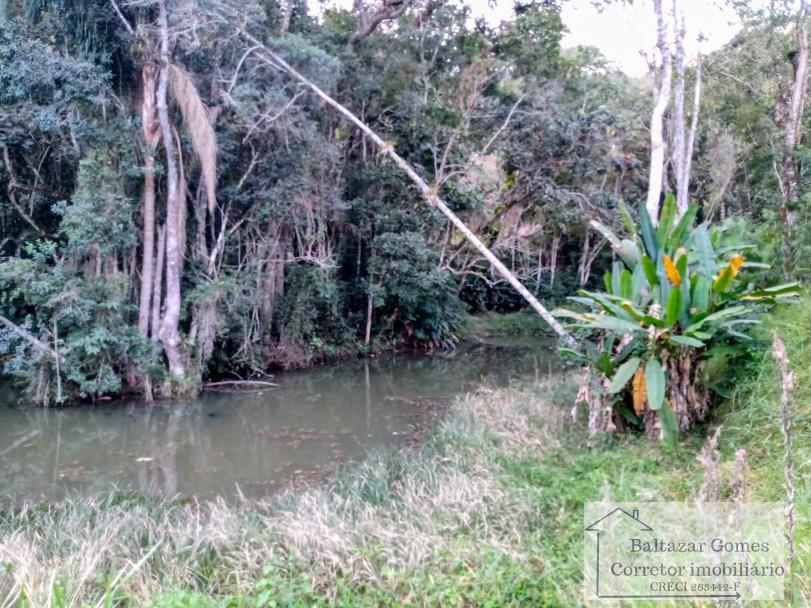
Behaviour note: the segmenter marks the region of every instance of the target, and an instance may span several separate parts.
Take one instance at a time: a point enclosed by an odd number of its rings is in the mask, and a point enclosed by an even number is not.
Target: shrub
[[[596,221],[591,224],[608,240],[619,259],[604,276],[605,292],[580,291],[572,299],[584,307],[585,311],[557,310],[556,315],[573,320],[572,326],[583,334],[583,350],[566,349],[567,353],[585,362],[589,371],[577,399],[589,405],[589,426],[592,433],[622,426],[636,427],[672,438],[704,419],[728,362],[743,352],[751,339],[746,329],[759,322],[758,312],[780,299],[799,293],[797,282],[764,288],[741,282],[741,268],[765,266],[744,261],[745,244],[722,244],[721,231],[703,223],[693,228],[698,208],[693,204],[681,218],[677,218],[675,199],[669,195],[665,200],[659,225],[655,227],[644,206],[640,206],[638,225],[623,205],[620,212],[629,237],[619,238],[612,230]]]

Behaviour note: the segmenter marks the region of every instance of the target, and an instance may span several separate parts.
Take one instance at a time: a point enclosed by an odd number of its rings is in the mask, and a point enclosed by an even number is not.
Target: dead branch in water
[[[281,386],[279,384],[267,381],[253,380],[226,380],[224,381],[220,381],[204,383],[203,386],[205,388],[221,386],[250,386],[273,387]]]

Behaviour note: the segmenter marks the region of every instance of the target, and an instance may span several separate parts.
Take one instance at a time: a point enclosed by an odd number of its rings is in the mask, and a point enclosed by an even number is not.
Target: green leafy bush
[[[757,311],[799,291],[797,282],[763,288],[741,282],[741,268],[765,266],[744,261],[745,244],[723,244],[720,231],[703,223],[693,228],[698,208],[693,204],[681,218],[677,218],[675,198],[666,197],[658,227],[654,225],[644,206],[640,207],[638,225],[623,205],[620,212],[629,236],[623,239],[597,221],[591,223],[610,243],[618,259],[604,276],[605,292],[580,291],[572,299],[584,307],[585,311],[557,310],[556,315],[570,320],[584,335],[582,351],[567,349],[568,353],[584,361],[599,379],[596,383],[591,372],[578,397],[590,407],[590,430],[612,430],[619,425],[630,425],[671,438],[705,418],[714,394],[722,390],[718,383],[728,362],[742,352],[751,339],[746,330],[758,322]]]

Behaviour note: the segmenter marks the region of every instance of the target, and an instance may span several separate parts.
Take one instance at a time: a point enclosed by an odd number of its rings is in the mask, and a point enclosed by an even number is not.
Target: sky
[[[630,75],[638,76],[647,72],[647,64],[640,51],[651,54],[655,46],[655,19],[652,0],[636,0],[631,4],[619,2],[598,11],[591,0],[569,0],[563,4],[563,20],[569,31],[563,41],[564,48],[580,45],[590,45],[598,48],[608,60]],[[699,51],[705,53],[718,49],[735,35],[741,26],[734,12],[726,6],[723,0],[679,0],[686,17],[687,32],[685,46],[688,57],[693,57]],[[475,16],[485,16],[492,24],[497,24],[502,20],[509,19],[512,13],[513,0],[465,0]],[[326,4],[351,7],[353,0],[326,0]],[[753,0],[753,4],[760,4],[766,0]],[[703,41],[697,42],[701,34]]]
[[[569,30],[563,41],[563,47],[582,45],[596,46],[613,63],[630,75],[637,76],[647,72],[648,66],[640,51],[651,54],[656,42],[656,21],[652,1],[638,0],[632,4],[614,4],[598,12],[590,0],[572,0],[564,5],[562,15],[565,24]],[[705,54],[718,49],[734,37],[741,25],[734,12],[722,2],[713,0],[680,0],[686,23],[685,51],[688,57],[693,57],[700,51]]]

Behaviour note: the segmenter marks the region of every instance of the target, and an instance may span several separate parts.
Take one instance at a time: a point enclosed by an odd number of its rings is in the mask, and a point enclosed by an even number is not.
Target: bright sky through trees
[[[563,38],[564,47],[583,45],[595,46],[613,63],[630,75],[638,76],[647,72],[648,67],[642,53],[651,53],[655,45],[655,19],[651,0],[638,0],[632,3],[618,2],[598,9],[592,0],[570,0],[563,5],[563,19],[569,31]],[[698,50],[705,54],[719,48],[731,39],[740,28],[740,21],[733,10],[720,0],[681,0],[681,5],[685,11],[688,31],[686,42],[688,56],[693,57]],[[475,16],[484,16],[492,23],[511,18],[514,0],[466,0]],[[352,6],[352,0],[328,0],[321,6]],[[766,0],[753,0],[753,5],[761,4]],[[318,0],[310,0],[314,5]],[[701,35],[702,43],[697,42]]]

